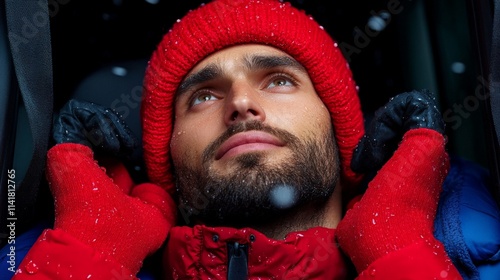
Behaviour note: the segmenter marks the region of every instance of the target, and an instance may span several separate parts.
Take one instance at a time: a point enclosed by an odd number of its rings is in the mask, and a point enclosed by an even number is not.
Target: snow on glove
[[[430,128],[444,135],[444,122],[435,100],[431,92],[424,90],[420,92],[416,91],[402,93],[392,98],[386,105],[375,112],[374,118],[364,136],[363,136],[353,154],[351,164],[351,168],[358,173],[365,173],[371,171],[377,171],[383,166],[396,150],[404,134],[411,129],[422,128]]]
[[[123,122],[112,111],[92,103],[71,100],[62,109],[54,127],[54,138],[58,144],[49,150],[47,162],[47,177],[55,203],[55,218],[54,229],[64,231],[102,254],[105,259],[110,258],[119,263],[135,275],[138,271],[145,257],[158,249],[162,244],[175,220],[176,208],[172,198],[160,187],[150,183],[144,183],[132,188],[132,184],[118,186],[112,178],[120,178],[119,182],[132,182],[129,177],[121,175],[110,177],[94,158],[92,148],[104,154],[119,156],[131,151],[135,145],[135,140]],[[113,166],[108,169],[108,173],[120,172],[128,174],[123,166]]]
[[[137,273],[147,255],[152,253],[160,247],[166,238],[168,232],[175,220],[175,204],[165,190],[153,184],[145,183],[132,188],[131,193],[124,193],[94,160],[92,151],[88,147],[78,144],[58,144],[48,152],[47,176],[55,202],[55,211],[56,215],[54,228],[63,230],[83,242],[89,245],[105,256],[110,256],[123,265],[133,273]]]
[[[376,260],[390,253],[420,242],[433,243],[433,224],[442,184],[449,169],[449,160],[445,149],[444,124],[431,93],[414,91],[400,94],[393,98],[382,108],[377,111],[374,119],[354,153],[352,164],[353,170],[365,172],[382,167],[372,181],[368,184],[368,188],[362,198],[346,214],[337,229],[337,239],[344,252],[350,257],[358,272],[363,271]]]
[[[122,119],[113,111],[97,104],[89,102],[71,99],[61,109],[53,127],[53,137],[56,143],[77,143],[85,145],[91,148],[95,152],[100,152],[115,156],[122,156],[130,154],[137,145],[138,141],[128,128]]]

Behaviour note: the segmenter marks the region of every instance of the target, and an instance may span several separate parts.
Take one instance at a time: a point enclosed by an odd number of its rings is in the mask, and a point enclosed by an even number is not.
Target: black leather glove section
[[[138,142],[136,138],[128,128],[122,119],[112,110],[91,102],[70,99],[61,109],[55,120],[53,130],[53,137],[56,143],[77,143],[85,145],[91,148],[95,152],[118,156],[125,156],[131,154],[136,147]]]
[[[441,113],[437,107],[437,102],[431,92],[424,90],[401,93],[390,99],[386,105],[376,111],[373,119],[365,134],[361,139],[353,154],[351,165],[352,170],[359,173],[366,173],[370,171],[378,170],[383,166],[396,150],[404,134],[409,130],[417,128],[427,128],[435,130],[444,135],[445,127]]]

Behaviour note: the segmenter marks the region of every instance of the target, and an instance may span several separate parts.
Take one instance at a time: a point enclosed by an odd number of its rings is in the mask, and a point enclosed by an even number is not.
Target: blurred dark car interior
[[[415,0],[367,1],[352,1],[296,0],[291,2],[315,18],[337,41],[349,61],[360,90],[363,109],[368,114],[387,102],[390,97],[404,91],[426,88],[436,93],[440,101],[443,114],[447,123],[451,152],[488,166],[483,109],[477,100],[467,99],[486,78],[481,79],[478,64],[479,51],[475,41],[470,6],[477,3],[465,1],[419,1]],[[136,84],[120,90],[129,95],[133,103],[136,87],[141,85],[141,67],[145,67],[147,60],[164,33],[188,10],[198,7],[204,1],[182,1],[175,3],[157,0],[122,0],[90,1],[66,0],[59,3],[52,18],[52,32],[55,104],[55,111],[78,91],[86,78],[107,67],[109,76],[122,77],[124,82],[134,76]],[[86,84],[85,93],[108,92],[105,87],[115,87],[117,84],[96,80],[93,85]]]

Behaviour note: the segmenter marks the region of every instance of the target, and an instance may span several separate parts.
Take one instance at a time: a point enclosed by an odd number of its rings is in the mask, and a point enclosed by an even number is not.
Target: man
[[[71,102],[62,111],[55,127],[56,146],[49,151],[47,173],[55,200],[56,216],[54,229],[45,231],[20,265],[15,279],[87,279],[134,278],[146,257],[161,247],[165,240],[163,268],[166,279],[346,279],[349,270],[343,255],[347,255],[359,274],[357,279],[460,279],[459,274],[448,259],[443,247],[431,234],[441,184],[449,168],[442,125],[427,93],[408,93],[395,98],[377,115],[375,124],[353,152],[364,132],[357,91],[347,64],[333,40],[312,18],[288,4],[273,0],[228,1],[217,0],[190,12],[167,33],[152,57],[146,74],[142,115],[145,158],[151,182],[135,186],[120,164],[102,158],[103,152],[124,153],[133,145],[127,131],[116,115],[95,105]],[[351,169],[351,159],[356,170],[380,169],[362,199],[343,217],[343,198],[349,197],[362,177]],[[88,140],[89,130],[100,133],[104,142],[96,144]],[[95,162],[91,148],[97,153],[105,171]]]

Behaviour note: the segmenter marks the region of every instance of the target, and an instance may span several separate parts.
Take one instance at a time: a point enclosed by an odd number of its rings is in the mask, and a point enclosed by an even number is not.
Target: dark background
[[[484,114],[483,103],[474,95],[477,88],[482,86],[480,57],[484,42],[478,42],[477,36],[485,36],[477,33],[478,18],[489,18],[487,4],[478,5],[476,1],[415,0],[353,1],[293,0],[292,4],[313,16],[336,39],[348,58],[360,91],[363,108],[369,118],[371,112],[383,104],[392,96],[398,93],[415,89],[429,89],[437,95],[448,126],[449,148],[451,152],[487,166],[488,161]],[[194,9],[205,1],[127,0],[57,0],[51,7],[56,110],[78,91],[82,95],[82,81],[94,73],[116,66],[125,67],[127,62],[140,60],[146,62],[165,32],[190,9]],[[385,29],[377,33],[368,27],[368,22],[376,15],[386,23]],[[100,92],[111,86],[101,79],[94,83],[95,88],[86,84],[85,91]],[[140,86],[140,79],[135,83]]]

